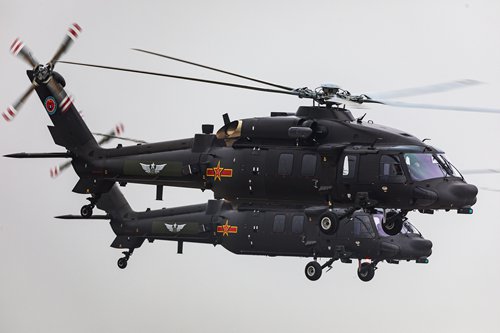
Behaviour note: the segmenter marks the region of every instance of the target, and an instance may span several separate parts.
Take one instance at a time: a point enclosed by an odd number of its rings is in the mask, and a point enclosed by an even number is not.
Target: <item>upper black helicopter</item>
[[[73,192],[90,194],[89,204],[82,207],[81,215],[88,218],[100,196],[110,190],[115,182],[125,185],[129,182],[157,185],[157,200],[162,198],[162,185],[213,190],[216,199],[226,199],[239,208],[274,206],[306,209],[313,208],[321,212],[315,220],[324,233],[335,233],[341,219],[349,216],[358,209],[372,210],[376,207],[384,209],[385,217],[383,226],[386,233],[396,235],[402,228],[405,215],[412,209],[431,214],[435,209],[456,210],[460,213],[472,213],[471,207],[476,201],[477,188],[465,182],[462,176],[445,157],[443,153],[406,132],[363,121],[363,117],[355,119],[345,105],[373,103],[404,107],[421,107],[489,112],[500,112],[492,109],[439,106],[405,103],[373,98],[366,95],[354,95],[334,85],[324,85],[314,91],[307,88],[295,89],[239,75],[167,56],[162,56],[272,86],[272,89],[120,68],[58,61],[81,31],[77,24],[70,27],[68,36],[51,60],[45,65],[39,63],[19,39],[11,47],[11,51],[33,67],[26,72],[32,84],[26,93],[2,115],[7,120],[11,120],[32,91],[36,91],[54,125],[48,127],[56,144],[66,148],[67,152],[45,153],[21,153],[5,156],[21,158],[69,158],[80,179]],[[196,134],[193,138],[110,149],[101,148],[83,121],[72,100],[65,91],[65,79],[53,69],[57,62],[161,76],[275,93],[292,95],[313,100],[313,106],[300,106],[296,113],[272,113],[270,117],[253,118],[231,121],[226,113],[223,117],[225,125],[213,135],[213,125],[202,125],[202,134]],[[463,81],[443,86],[434,86],[434,90],[452,89],[469,83]],[[349,208],[341,217],[333,211],[334,207]],[[400,91],[398,96],[413,95],[415,91]]]

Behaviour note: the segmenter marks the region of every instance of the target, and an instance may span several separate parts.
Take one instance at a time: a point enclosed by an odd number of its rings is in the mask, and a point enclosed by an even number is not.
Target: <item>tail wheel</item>
[[[358,273],[357,271],[358,276],[362,281],[367,282],[373,279],[375,272],[375,267],[371,264],[367,262],[363,262],[358,269]]]
[[[333,234],[338,230],[339,224],[339,219],[337,215],[335,213],[331,212],[327,212],[323,214],[322,214],[319,219],[319,227],[322,233],[330,235]]]
[[[117,264],[120,269],[125,269],[127,267],[128,259],[124,257],[118,259]]]
[[[312,281],[316,281],[317,280],[321,277],[322,273],[322,269],[321,265],[317,262],[315,261],[311,261],[306,265],[305,270],[305,274],[308,279]]]
[[[89,205],[85,205],[81,208],[80,212],[82,217],[87,218],[88,218],[92,217],[93,211],[93,207],[90,203]]]

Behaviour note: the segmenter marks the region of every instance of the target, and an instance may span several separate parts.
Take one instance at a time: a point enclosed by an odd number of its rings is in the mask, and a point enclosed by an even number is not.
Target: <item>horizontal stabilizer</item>
[[[42,153],[27,153],[23,152],[21,153],[16,153],[4,155],[4,157],[15,158],[70,158],[73,156],[68,152],[62,152]]]
[[[111,219],[111,217],[107,215],[93,215],[89,218],[82,217],[81,215],[60,215],[62,216],[57,216],[54,218],[60,219],[75,220],[80,219],[89,220],[87,219],[98,220],[107,220]]]

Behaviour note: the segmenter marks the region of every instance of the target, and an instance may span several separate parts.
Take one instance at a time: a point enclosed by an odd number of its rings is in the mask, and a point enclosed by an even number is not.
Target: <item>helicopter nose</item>
[[[478,191],[477,187],[471,184],[468,184],[464,182],[443,182],[438,188],[439,205],[445,208],[451,209],[455,209],[468,206],[471,206],[475,204],[477,200],[476,198]]]
[[[415,238],[410,242],[410,246],[419,257],[427,257],[431,255],[432,251],[432,243],[430,240],[424,239]]]
[[[408,260],[414,260],[423,257],[427,257],[431,255],[432,251],[432,241],[418,237],[410,237],[404,245],[401,251],[401,257]]]
[[[385,242],[382,242],[380,248],[381,254],[385,257],[391,258],[396,256],[400,251],[400,247],[397,245],[387,242],[383,241]]]

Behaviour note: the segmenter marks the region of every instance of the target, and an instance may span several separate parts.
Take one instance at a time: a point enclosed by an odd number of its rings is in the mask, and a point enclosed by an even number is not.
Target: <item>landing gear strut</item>
[[[133,252],[133,249],[130,249],[130,251],[121,252],[124,254],[124,257],[118,259],[117,264],[120,269],[125,269],[127,266],[128,261]]]

